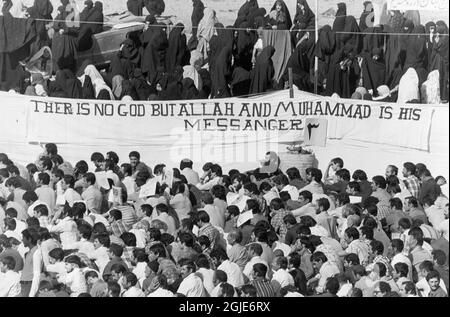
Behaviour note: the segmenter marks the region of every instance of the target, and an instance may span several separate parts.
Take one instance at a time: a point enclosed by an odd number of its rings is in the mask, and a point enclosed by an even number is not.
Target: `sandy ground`
[[[205,6],[213,8],[216,12],[219,19],[225,26],[233,24],[237,16],[237,12],[245,0],[202,0]],[[189,31],[191,26],[190,19],[192,11],[192,0],[165,0],[166,9],[163,15],[171,15],[175,16],[174,20],[183,22]],[[331,8],[336,9],[336,4],[343,1],[347,3],[348,14],[353,15],[358,18],[363,10],[363,4],[364,0],[318,0],[319,6],[318,11],[320,15]],[[109,14],[120,13],[126,11],[126,0],[103,0],[105,14]],[[421,13],[423,24],[431,20],[436,21],[440,20],[449,21],[449,12],[444,12],[440,11],[436,12],[425,11]],[[285,0],[293,19],[295,15],[296,0]],[[259,5],[269,11],[275,0],[258,0]],[[334,19],[319,15],[319,25],[332,24]],[[315,1],[307,0],[313,12],[315,9]],[[80,9],[83,8],[85,0],[76,0]],[[56,9],[60,4],[60,0],[51,0]]]

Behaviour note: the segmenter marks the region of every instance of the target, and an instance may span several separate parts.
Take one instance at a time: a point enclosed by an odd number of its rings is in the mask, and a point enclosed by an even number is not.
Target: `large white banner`
[[[275,93],[251,99],[206,100],[183,102],[141,102],[131,103],[44,98],[0,93],[2,122],[0,137],[0,151],[8,154],[14,162],[24,165],[34,161],[47,142],[55,142],[62,156],[73,164],[80,160],[88,161],[92,153],[114,151],[120,156],[120,163],[128,162],[128,154],[132,151],[139,151],[144,162],[151,166],[164,163],[169,167],[178,167],[182,159],[189,158],[194,161],[194,168],[199,171],[206,162],[218,163],[227,171],[231,169],[248,170],[256,168],[267,151],[277,151],[281,157],[283,170],[296,165],[299,159],[298,155],[286,153],[287,144],[303,141],[311,119],[327,120],[326,147],[313,145],[308,147],[316,153],[320,168],[324,169],[333,157],[342,157],[350,170],[362,169],[372,176],[382,173],[388,164],[400,166],[407,161],[426,163],[434,174],[448,176],[448,148],[449,144],[448,105],[383,104],[374,102],[332,99],[296,91],[294,99],[290,99],[288,90]]]
[[[421,150],[428,150],[431,121],[433,112],[432,108],[409,104],[383,104],[357,100],[339,100],[306,94],[298,94],[291,100],[285,92],[252,99],[243,99],[184,101],[160,101],[125,103],[118,101],[95,101],[49,98],[19,97],[7,97],[5,101],[12,104],[23,105],[27,108],[27,138],[29,142],[84,144],[108,143],[138,145],[149,144],[171,148],[173,153],[188,150],[193,153],[207,146],[220,152],[221,147],[240,145],[260,146],[267,143],[276,144],[303,140],[306,118],[328,119],[327,139],[349,139]]]
[[[387,0],[388,6],[388,10],[399,10],[403,11],[408,10],[431,11],[440,11],[444,10],[449,11],[449,4],[448,0]]]

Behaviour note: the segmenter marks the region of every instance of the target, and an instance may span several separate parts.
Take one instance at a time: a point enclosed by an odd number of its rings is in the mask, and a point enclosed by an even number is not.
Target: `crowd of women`
[[[293,82],[300,90],[314,92],[317,80],[317,93],[326,96],[404,103],[440,103],[448,100],[449,71],[448,60],[448,27],[444,21],[428,22],[423,26],[418,11],[389,11],[385,21],[378,25],[373,25],[372,4],[367,0],[358,23],[356,18],[347,14],[346,3],[339,3],[333,24],[320,27],[316,42],[315,29],[316,19],[306,0],[297,0],[297,12],[293,18],[283,0],[277,0],[269,11],[258,6],[257,0],[247,0],[239,10],[234,25],[224,27],[212,8],[204,6],[201,0],[193,0],[192,33],[190,39],[184,33],[185,25],[181,22],[170,25],[159,19],[160,9],[145,18],[146,26],[141,34],[131,34],[121,45],[106,71],[98,71],[90,60],[78,60],[77,52],[91,46],[92,35],[102,31],[103,16],[101,2],[86,1],[86,8],[79,15],[81,26],[68,22],[70,1],[64,0],[54,24],[36,21],[37,35],[31,44],[33,54],[11,71],[3,88],[20,94],[85,99],[120,100],[168,100],[222,98],[252,95],[287,88],[289,83],[288,68],[293,70]],[[267,32],[274,32],[276,37],[288,36],[292,49],[279,77],[275,77],[275,67],[284,61],[274,60],[274,53],[281,47],[274,47],[264,39]],[[48,18],[53,8],[45,5],[49,0],[42,0],[39,7],[29,9],[30,18]],[[128,9],[137,15],[142,15],[142,6],[136,1],[129,1]],[[315,72],[316,56],[319,70]]]

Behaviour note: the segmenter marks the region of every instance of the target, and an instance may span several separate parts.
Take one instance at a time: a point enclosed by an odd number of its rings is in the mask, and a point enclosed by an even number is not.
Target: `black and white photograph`
[[[164,314],[276,314],[318,297],[339,305],[342,297],[449,297],[449,1],[440,0],[0,0],[0,297],[66,297],[70,305],[71,297],[146,297],[151,309],[164,308]],[[128,314],[140,313],[138,306],[125,306]],[[285,297],[314,298],[290,300]]]

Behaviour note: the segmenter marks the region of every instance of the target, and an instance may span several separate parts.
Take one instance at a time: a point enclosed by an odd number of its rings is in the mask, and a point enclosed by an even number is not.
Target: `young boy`
[[[88,286],[89,292],[90,293],[92,297],[107,297],[108,289],[108,284],[99,278],[99,276],[97,272],[93,271],[88,271],[85,275],[86,282]]]

